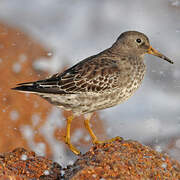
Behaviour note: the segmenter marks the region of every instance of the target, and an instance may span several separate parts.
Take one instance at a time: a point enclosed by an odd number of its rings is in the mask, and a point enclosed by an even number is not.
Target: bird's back
[[[140,84],[144,75],[145,70],[145,66],[142,60],[136,59],[132,59],[126,56],[118,56],[114,54],[108,49],[98,54],[90,57],[89,57],[70,68],[66,70],[62,73],[56,74],[49,78],[44,80],[38,81],[31,83],[24,83],[14,89],[24,91],[28,91],[39,95],[51,103],[67,110],[72,110],[74,113],[79,114],[93,112],[93,111],[106,108],[111,107],[123,101],[133,94]]]

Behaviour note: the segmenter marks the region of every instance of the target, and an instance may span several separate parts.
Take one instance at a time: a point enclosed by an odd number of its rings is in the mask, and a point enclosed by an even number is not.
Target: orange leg
[[[103,143],[112,142],[116,140],[122,140],[122,138],[118,136],[114,138],[107,140],[103,141],[99,141],[98,139],[92,130],[90,126],[90,121],[89,123],[90,119],[85,119],[84,122],[85,127],[88,131],[92,139],[93,144]]]
[[[81,154],[80,153],[80,151],[78,150],[71,144],[70,139],[70,133],[71,123],[74,117],[73,116],[69,116],[67,119],[66,133],[66,137],[65,141],[68,146],[73,153],[77,155]]]
[[[90,126],[89,119],[85,119],[84,122],[85,127],[88,131],[92,139],[93,143],[94,144],[98,142],[99,142],[97,138],[92,130]]]

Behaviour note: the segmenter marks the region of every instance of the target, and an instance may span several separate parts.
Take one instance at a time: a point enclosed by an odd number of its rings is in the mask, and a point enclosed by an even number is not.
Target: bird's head
[[[148,53],[163,59],[173,64],[173,61],[172,61],[167,57],[162,54],[153,48],[152,47],[150,44],[148,37],[144,34],[140,32],[134,31],[128,31],[121,34],[116,41],[113,46],[115,47],[116,51],[118,51],[118,50],[122,53],[127,53],[133,55],[139,56],[143,56]]]

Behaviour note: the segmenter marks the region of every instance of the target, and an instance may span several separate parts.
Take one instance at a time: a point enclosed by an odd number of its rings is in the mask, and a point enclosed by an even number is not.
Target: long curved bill
[[[175,63],[167,57],[162,54],[155,49],[151,47],[153,46],[150,46],[147,53],[150,54],[151,54],[158,57],[163,59],[167,61],[172,64]]]

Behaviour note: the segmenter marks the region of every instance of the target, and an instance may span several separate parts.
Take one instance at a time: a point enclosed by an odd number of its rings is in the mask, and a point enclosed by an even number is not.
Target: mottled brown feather
[[[46,92],[46,89],[50,87],[52,92],[58,94],[63,94],[87,92],[98,92],[113,88],[117,86],[117,81],[114,81],[119,74],[120,70],[115,60],[112,60],[103,56],[102,58],[94,56],[89,58],[88,58],[80,62],[74,66],[72,68],[68,69],[62,73],[53,75],[53,76],[47,79],[34,82],[35,91],[38,88],[42,90],[41,92]]]
[[[128,31],[121,34],[114,44],[109,48],[96,55],[89,57],[73,66],[62,73],[56,74],[47,79],[35,82],[23,83],[14,88],[16,90],[30,92],[37,94],[46,99],[51,103],[67,110],[71,110],[78,115],[92,112],[114,106],[128,99],[139,88],[145,73],[144,54],[149,53],[157,56],[172,63],[171,60],[155,50],[151,47],[147,36],[142,33],[135,31]]]

